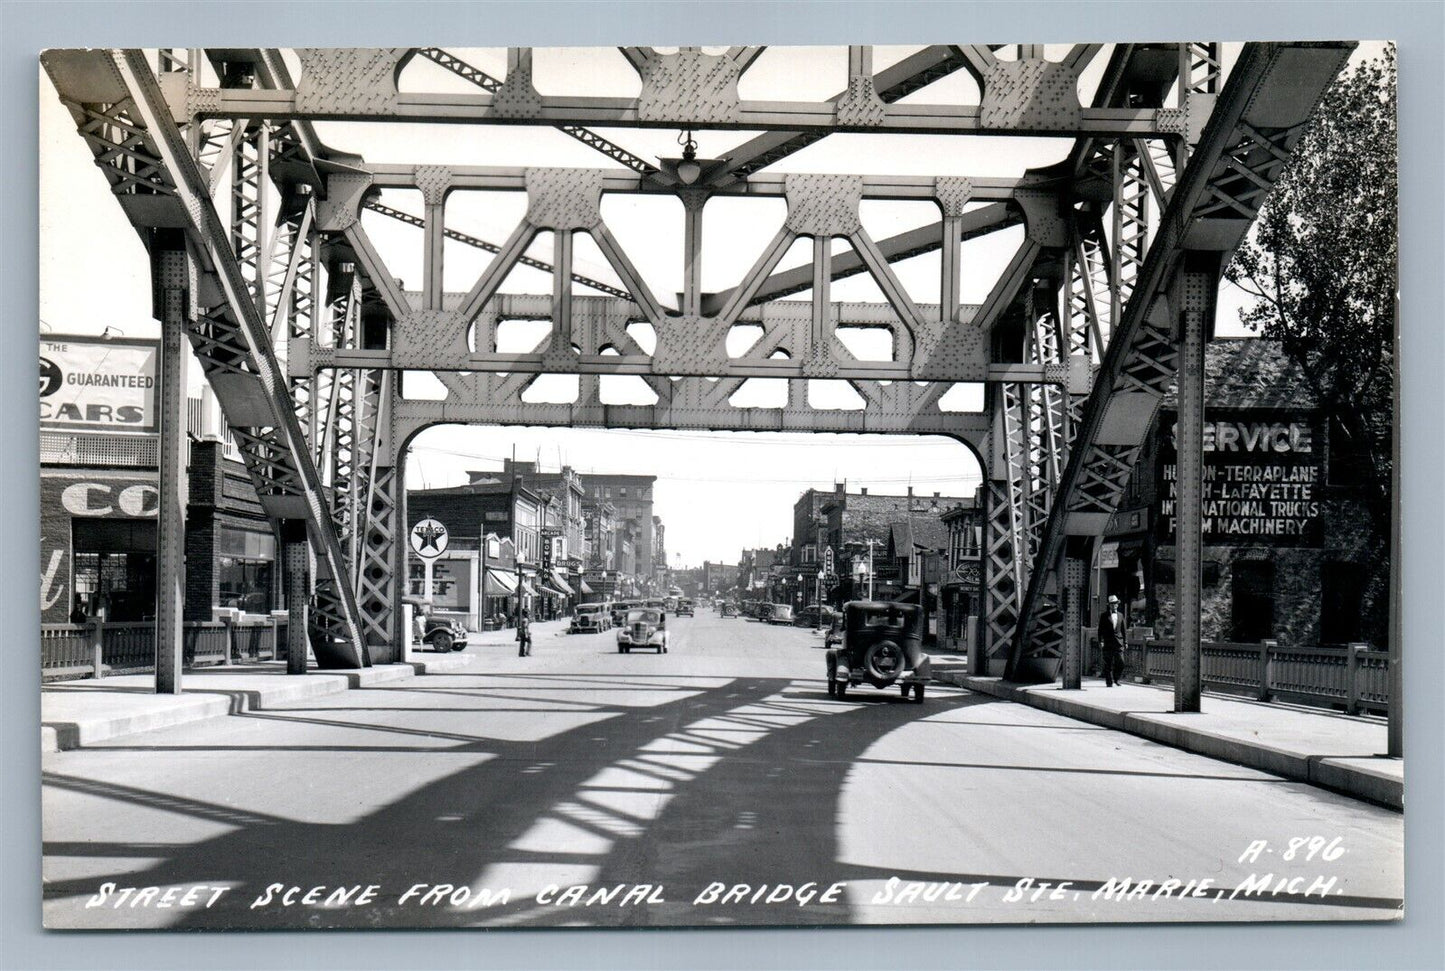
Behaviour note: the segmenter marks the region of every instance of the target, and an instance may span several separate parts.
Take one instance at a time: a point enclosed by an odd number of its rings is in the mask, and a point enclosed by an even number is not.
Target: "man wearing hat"
[[[1107,611],[1100,617],[1098,634],[1103,656],[1103,670],[1106,686],[1112,687],[1122,676],[1124,663],[1122,654],[1126,633],[1126,622],[1120,607],[1120,599],[1115,595],[1110,595],[1107,599]]]

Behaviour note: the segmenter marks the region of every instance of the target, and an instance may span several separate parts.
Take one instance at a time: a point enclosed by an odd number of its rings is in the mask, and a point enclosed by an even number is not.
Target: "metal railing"
[[[146,673],[155,671],[155,627],[153,623],[91,623],[79,625],[50,623],[41,627],[42,680],[48,681],[104,677],[108,675]],[[183,663],[188,668],[285,659],[288,625],[284,616],[183,623]]]
[[[1281,647],[1274,639],[1257,642],[1201,642],[1200,672],[1205,689],[1268,701],[1281,700],[1319,707],[1339,708],[1350,714],[1389,713],[1388,652],[1360,642],[1338,647]],[[1157,681],[1172,683],[1175,672],[1175,641],[1155,638],[1149,630],[1130,630],[1125,651],[1125,676],[1146,684]],[[1086,628],[1083,636],[1093,656],[1098,657],[1097,634]]]

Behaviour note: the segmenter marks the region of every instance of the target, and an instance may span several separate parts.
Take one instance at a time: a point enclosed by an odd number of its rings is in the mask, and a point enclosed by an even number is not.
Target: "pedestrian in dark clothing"
[[[88,617],[85,609],[80,601],[76,601],[74,607],[69,616],[70,623],[74,625],[83,625],[87,623]]]
[[[527,657],[531,655],[531,635],[529,625],[529,612],[524,608],[518,616],[516,638],[519,644],[519,657]]]
[[[1108,610],[1100,618],[1098,630],[1099,641],[1103,657],[1103,671],[1106,685],[1111,687],[1121,680],[1124,666],[1123,655],[1126,633],[1126,621],[1120,609],[1120,599],[1116,596],[1112,595],[1107,598]]]

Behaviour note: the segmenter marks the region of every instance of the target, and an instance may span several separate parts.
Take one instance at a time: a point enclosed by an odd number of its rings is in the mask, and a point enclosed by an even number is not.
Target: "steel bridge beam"
[[[1218,255],[1220,270],[1243,238],[1321,96],[1344,63],[1354,45],[1346,43],[1247,44],[1174,190],[1120,319],[1116,320],[1104,361],[1086,406],[1033,563],[1010,655],[1008,673],[1013,678],[1051,678],[1050,659],[1030,651],[1030,626],[1046,590],[1058,592],[1058,562],[1070,536],[1086,540],[1102,535],[1114,511],[1163,395],[1174,381],[1178,338],[1172,334],[1167,295],[1191,250]]]
[[[231,248],[227,228],[211,203],[209,179],[200,171],[141,51],[50,51],[41,58],[58,91],[90,139],[123,207],[147,244],[156,229],[180,229],[196,264],[199,279],[194,298],[202,319],[189,334],[230,424],[239,431],[242,452],[262,504],[274,521],[304,520],[329,578],[344,576],[343,560],[321,492],[320,479],[271,344],[268,328]],[[342,636],[314,639],[318,667],[358,667],[371,663],[360,630],[355,601],[343,582],[336,585]]]

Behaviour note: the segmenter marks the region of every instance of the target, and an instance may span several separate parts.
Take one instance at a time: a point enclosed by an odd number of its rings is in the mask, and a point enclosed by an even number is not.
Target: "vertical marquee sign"
[[[1325,483],[1325,441],[1318,415],[1313,411],[1208,408],[1204,425],[1203,533],[1205,545],[1234,546],[1319,547],[1323,542],[1323,491]],[[1160,504],[1156,538],[1161,544],[1175,543],[1177,487],[1177,458],[1174,434],[1177,415],[1166,412],[1160,421],[1157,494]]]

